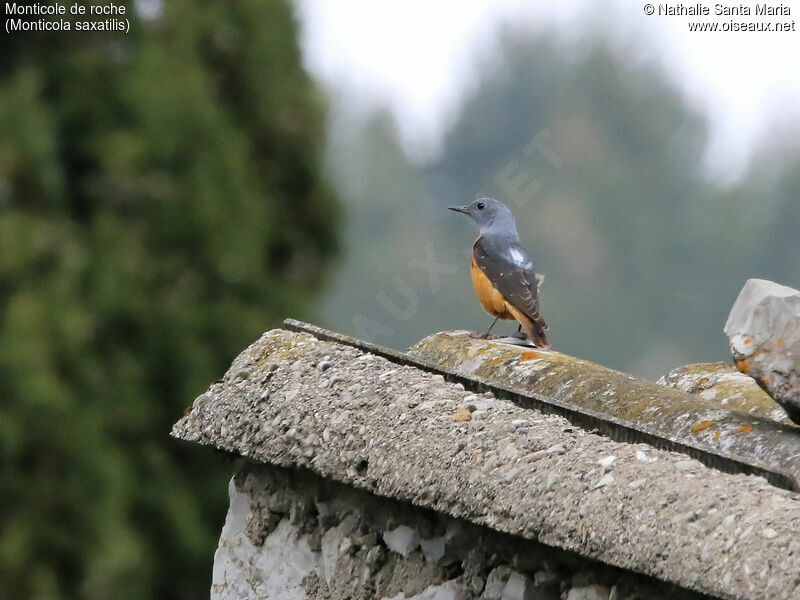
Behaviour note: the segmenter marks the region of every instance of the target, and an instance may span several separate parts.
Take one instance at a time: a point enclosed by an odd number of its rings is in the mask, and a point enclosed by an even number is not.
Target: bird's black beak
[[[447,209],[451,210],[465,214],[469,214],[469,209],[468,211],[467,207],[452,206]]]

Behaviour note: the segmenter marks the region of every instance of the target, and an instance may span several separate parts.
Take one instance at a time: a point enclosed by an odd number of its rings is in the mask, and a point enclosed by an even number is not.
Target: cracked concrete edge
[[[645,445],[619,443],[570,425],[565,419],[497,400],[487,394],[471,395],[458,385],[411,367],[402,367],[357,349],[282,330],[269,331],[237,358],[223,379],[196,400],[190,412],[173,427],[173,436],[230,451],[256,462],[292,468],[306,468],[326,478],[539,542],[717,597],[735,599],[800,598],[800,498],[752,476],[723,474],[677,453],[656,450]]]

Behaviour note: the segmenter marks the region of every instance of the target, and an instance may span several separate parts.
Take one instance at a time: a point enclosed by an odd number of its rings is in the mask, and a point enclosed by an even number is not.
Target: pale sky
[[[451,126],[463,99],[477,83],[473,75],[476,64],[496,58],[499,24],[556,33],[568,53],[594,32],[604,34],[618,51],[633,61],[657,61],[693,104],[708,115],[713,131],[706,157],[707,173],[716,181],[730,180],[741,174],[770,129],[795,130],[800,134],[800,31],[776,32],[688,32],[688,21],[701,20],[724,23],[732,21],[798,22],[794,28],[800,29],[800,1],[784,1],[793,13],[788,17],[714,16],[714,2],[705,3],[711,9],[711,17],[647,16],[640,0],[362,0],[295,0],[301,27],[301,39],[306,67],[337,100],[337,106],[363,111],[371,107],[387,106],[396,117],[406,151],[418,158],[434,155],[446,129]],[[755,12],[756,1],[742,3]]]

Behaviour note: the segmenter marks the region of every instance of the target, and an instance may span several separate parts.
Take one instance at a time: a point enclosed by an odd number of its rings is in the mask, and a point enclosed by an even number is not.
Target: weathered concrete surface
[[[672,370],[658,380],[657,384],[674,388],[687,393],[699,395],[702,399],[715,406],[740,413],[744,415],[770,420],[790,426],[795,426],[786,413],[757,383],[753,378],[742,373],[732,365],[720,362],[689,364]]]
[[[215,558],[211,600],[233,600],[263,598],[275,600],[301,600],[312,597],[339,600],[384,598],[394,600],[558,600],[562,597],[589,598],[587,590],[606,600],[613,593],[615,598],[659,600],[700,600],[697,595],[532,542],[428,511],[326,480],[309,472],[246,464],[230,483],[231,504]]]
[[[800,291],[767,280],[750,279],[745,284],[732,308],[724,330],[728,336],[734,360],[739,370],[753,377],[786,411],[791,419],[800,424]]]
[[[274,329],[239,355],[224,378],[196,400],[189,414],[174,426],[173,435],[233,452],[256,462],[294,468],[307,468],[323,477],[457,518],[677,584],[718,597],[768,600],[800,598],[800,496],[771,486],[759,477],[720,473],[682,455],[635,444],[620,443],[573,426],[563,418],[519,407],[487,395],[467,394],[462,387],[410,367],[403,367],[350,347],[319,341],[310,336]],[[482,352],[469,350],[477,364]],[[684,395],[657,386],[660,393]]]
[[[472,338],[468,332],[453,331],[434,334],[423,339],[409,351],[410,355],[428,363],[521,394],[528,394],[541,398],[554,407],[577,407],[584,411],[605,415],[630,428],[679,443],[689,452],[693,449],[730,457],[755,466],[767,466],[769,470],[785,474],[795,489],[800,489],[800,436],[794,428],[723,407],[716,402],[675,390],[564,354]]]

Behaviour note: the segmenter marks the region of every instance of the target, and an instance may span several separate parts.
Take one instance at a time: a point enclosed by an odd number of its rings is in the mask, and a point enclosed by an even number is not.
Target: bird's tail
[[[539,348],[546,349],[550,349],[551,347],[546,335],[545,330],[548,327],[542,318],[534,320],[528,319],[524,319],[521,324],[527,338]]]

